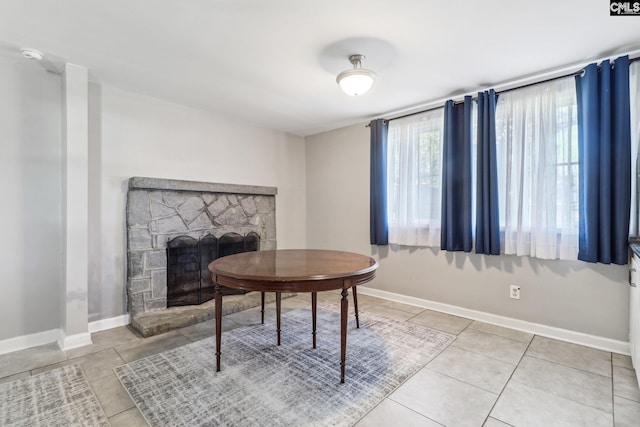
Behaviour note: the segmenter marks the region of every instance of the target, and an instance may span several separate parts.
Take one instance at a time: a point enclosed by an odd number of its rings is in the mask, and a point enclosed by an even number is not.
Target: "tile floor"
[[[640,426],[640,391],[629,357],[525,333],[364,295],[359,295],[359,311],[375,312],[400,321],[408,321],[457,335],[456,341],[397,389],[357,423],[357,427],[382,426],[544,426]],[[93,345],[64,352],[52,344],[0,356],[0,383],[32,375],[67,364],[76,363],[81,365],[112,426],[146,426],[146,423],[113,372],[114,367],[156,353],[213,335],[215,330],[213,320],[146,339],[140,338],[124,326],[93,334]],[[222,329],[228,330],[260,321],[259,310],[254,309],[225,316]],[[310,306],[309,294],[283,300],[283,311]],[[340,300],[337,293],[319,293],[319,300]],[[275,315],[273,304],[268,307],[267,317],[272,320]]]

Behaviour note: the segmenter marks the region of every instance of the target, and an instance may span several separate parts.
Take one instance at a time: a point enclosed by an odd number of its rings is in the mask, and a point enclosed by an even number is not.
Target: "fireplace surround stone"
[[[167,260],[166,253],[167,241],[178,236],[188,236],[199,239],[208,234],[219,237],[228,232],[235,232],[244,236],[252,231],[260,237],[260,250],[276,250],[275,197],[278,190],[274,187],[252,186],[175,180],[141,177],[134,177],[129,180],[126,211],[127,245],[127,303],[133,327],[145,337],[209,319],[213,317],[213,309],[210,304],[180,309],[167,309]],[[249,294],[245,296],[224,297],[228,303],[222,314],[241,310],[259,304],[259,299]]]

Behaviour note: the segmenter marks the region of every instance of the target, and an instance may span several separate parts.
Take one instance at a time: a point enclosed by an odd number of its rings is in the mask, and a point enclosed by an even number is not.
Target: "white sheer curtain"
[[[412,246],[440,246],[441,190],[443,129],[444,121],[444,109],[436,110],[390,121],[388,135],[388,203],[389,243]]]
[[[578,247],[578,210],[579,196],[576,88],[574,78],[566,78],[500,94],[496,109],[496,125],[501,228],[504,232],[504,254],[526,255],[546,259],[577,259]]]
[[[630,224],[630,236],[639,237],[639,216],[638,208],[640,201],[638,198],[638,173],[640,169],[638,165],[640,158],[638,158],[638,148],[640,144],[640,62],[636,61],[630,65],[630,77],[631,139],[631,201]]]

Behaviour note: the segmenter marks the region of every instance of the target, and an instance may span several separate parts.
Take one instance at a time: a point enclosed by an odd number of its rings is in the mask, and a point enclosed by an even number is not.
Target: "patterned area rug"
[[[116,373],[147,421],[153,426],[351,426],[404,381],[454,341],[454,336],[425,328],[408,322],[398,322],[373,314],[361,313],[361,328],[356,330],[354,318],[350,318],[347,340],[347,363],[345,384],[339,384],[340,324],[337,306],[324,306],[318,313],[317,349],[311,349],[311,314],[309,309],[295,310],[282,315],[282,345],[277,348],[275,326],[271,322],[239,328],[225,332],[222,337],[222,372],[215,373],[215,337],[209,338],[116,368]]]
[[[109,423],[81,368],[77,365],[70,365],[40,374],[0,385],[0,426],[100,426],[109,427]]]

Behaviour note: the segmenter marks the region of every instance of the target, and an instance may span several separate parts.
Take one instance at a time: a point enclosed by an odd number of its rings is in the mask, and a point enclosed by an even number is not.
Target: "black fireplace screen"
[[[260,238],[257,233],[252,232],[244,236],[237,233],[228,233],[223,235],[219,239],[212,235],[208,235],[198,240],[188,236],[180,236],[169,241],[167,247],[167,307],[201,304],[214,298],[214,286],[208,265],[217,258],[237,253],[258,250]],[[223,294],[240,294],[245,292],[224,287],[222,289]]]

